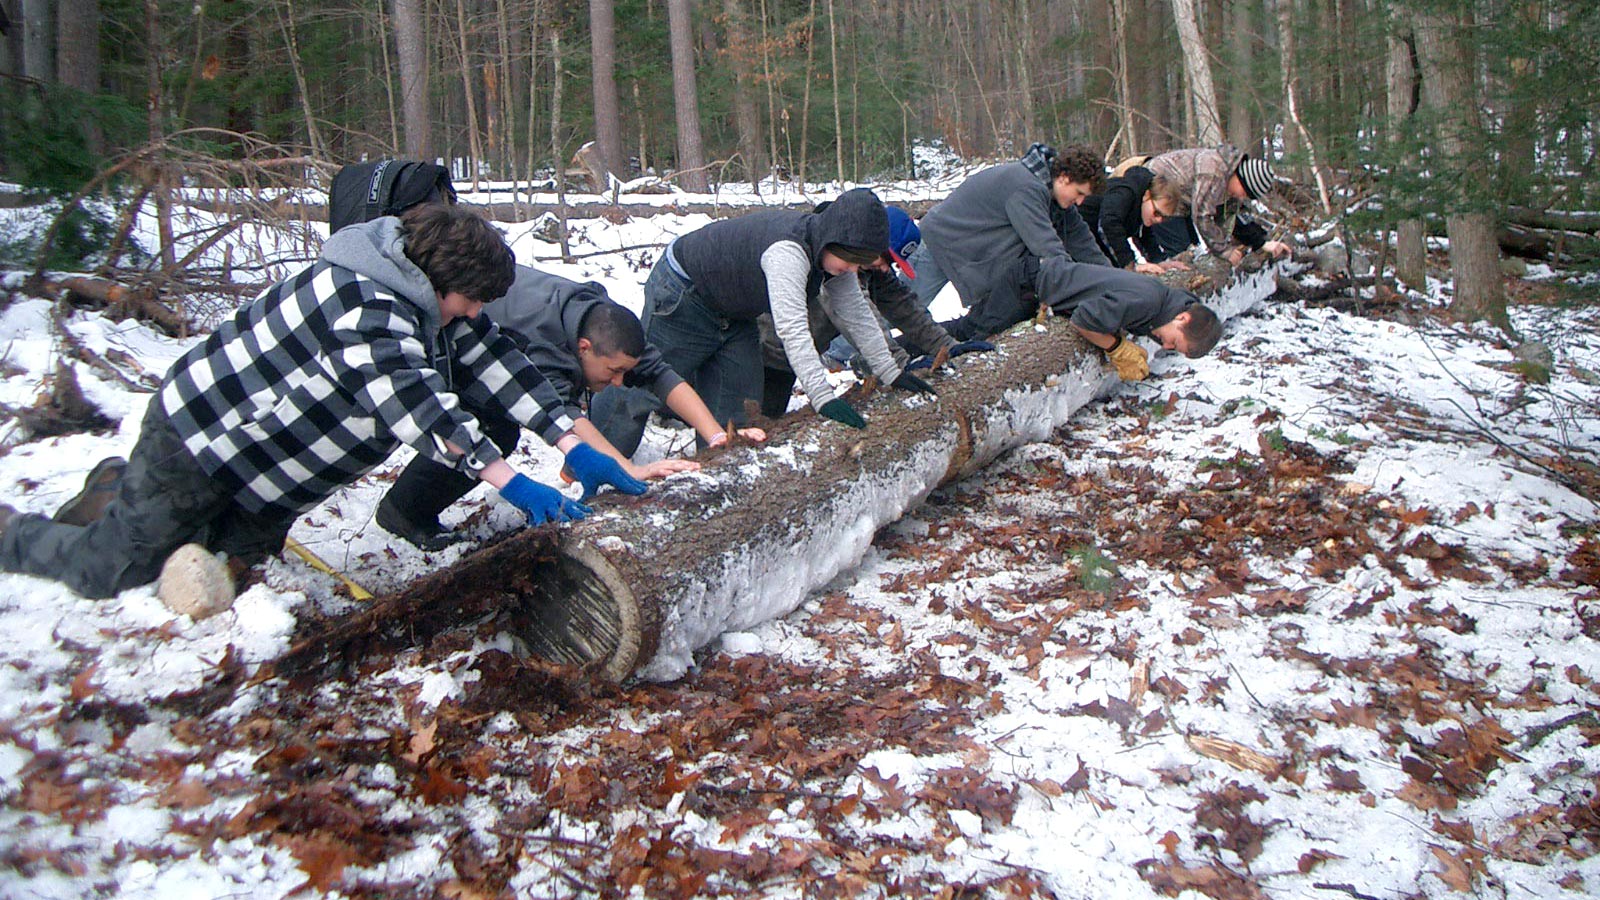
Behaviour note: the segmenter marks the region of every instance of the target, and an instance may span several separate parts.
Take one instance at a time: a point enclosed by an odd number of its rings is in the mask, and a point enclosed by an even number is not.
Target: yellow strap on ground
[[[374,595],[368,591],[348,576],[336,570],[305,546],[291,537],[286,539],[285,546],[315,569],[336,578],[344,584],[354,599],[361,600],[372,600]]]

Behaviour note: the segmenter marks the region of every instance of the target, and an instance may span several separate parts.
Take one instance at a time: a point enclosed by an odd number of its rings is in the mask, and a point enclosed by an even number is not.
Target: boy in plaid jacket
[[[317,264],[267,290],[175,363],[149,407],[125,474],[103,516],[81,527],[0,508],[0,570],[50,576],[87,597],[107,597],[160,575],[161,598],[178,611],[220,608],[232,600],[232,580],[220,553],[250,565],[280,550],[294,518],[382,462],[400,443],[494,486],[534,523],[582,518],[588,508],[512,470],[460,405],[458,395],[521,423],[567,454],[566,465],[591,492],[604,483],[638,494],[646,487],[570,433],[573,424],[546,378],[489,319],[477,317],[483,302],[503,295],[514,277],[513,256],[494,226],[465,208],[430,204],[342,230],[328,241]]]

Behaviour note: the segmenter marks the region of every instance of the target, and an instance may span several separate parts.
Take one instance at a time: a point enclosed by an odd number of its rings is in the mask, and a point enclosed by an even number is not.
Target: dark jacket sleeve
[[[1253,250],[1258,250],[1267,242],[1269,235],[1265,227],[1248,215],[1241,213],[1235,219],[1232,231],[1234,239]]]
[[[862,274],[862,282],[871,302],[892,326],[899,329],[906,339],[932,354],[941,349],[952,347],[957,343],[934,319],[912,290],[891,273],[869,270]]]
[[[1135,262],[1136,258],[1130,241],[1133,236],[1130,226],[1130,221],[1137,221],[1141,213],[1142,197],[1137,194],[1132,185],[1121,179],[1114,179],[1101,201],[1099,227],[1112,254],[1112,263],[1119,268],[1127,268]]]

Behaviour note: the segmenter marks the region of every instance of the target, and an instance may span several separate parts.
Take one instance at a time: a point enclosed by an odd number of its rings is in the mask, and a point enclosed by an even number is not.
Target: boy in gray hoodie
[[[1040,303],[1054,302],[1074,265],[1110,266],[1076,208],[1104,174],[1098,157],[1083,147],[1071,147],[1059,154],[1047,145],[1035,143],[1019,161],[990,168],[971,176],[925,215],[920,222],[922,243],[910,260],[918,275],[912,285],[925,305],[930,304],[946,283],[954,283],[965,305],[977,311],[993,292],[1007,298],[1020,292],[1024,259],[1037,260],[1037,271],[1027,275]],[[1051,218],[1052,206],[1064,211],[1059,230]]]
[[[493,225],[464,208],[431,204],[340,231],[327,242],[317,264],[269,288],[176,362],[150,404],[116,496],[100,518],[80,527],[0,507],[0,570],[52,577],[87,597],[102,598],[160,577],[160,597],[175,609],[215,609],[232,601],[232,578],[219,552],[248,565],[280,550],[294,518],[383,461],[402,442],[462,473],[487,481],[534,523],[583,518],[588,508],[512,470],[456,398],[457,393],[526,425],[567,454],[567,466],[591,489],[605,483],[635,494],[646,487],[571,433],[572,423],[546,379],[503,333],[477,312],[511,285],[514,265],[511,252]],[[452,372],[471,374],[463,384],[452,383]]]

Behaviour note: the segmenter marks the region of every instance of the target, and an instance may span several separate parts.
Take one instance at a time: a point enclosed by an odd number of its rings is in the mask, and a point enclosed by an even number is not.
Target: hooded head
[[[859,188],[847,191],[815,213],[810,226],[810,233],[813,258],[818,265],[824,263],[824,251],[855,268],[870,266],[880,260],[890,246],[888,216],[882,201],[869,189]]]

